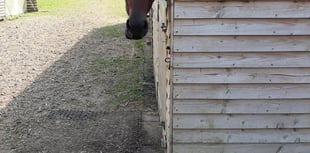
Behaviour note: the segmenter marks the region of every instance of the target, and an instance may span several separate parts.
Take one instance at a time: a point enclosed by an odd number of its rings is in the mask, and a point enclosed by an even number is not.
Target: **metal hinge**
[[[164,124],[166,123],[162,122],[162,126],[163,126],[162,131],[161,145],[162,148],[167,148],[167,134],[165,129],[165,125],[163,125]]]
[[[171,53],[170,46],[167,46],[166,49],[166,56],[167,56],[164,60],[168,65],[168,70],[172,69],[171,68],[171,59],[170,55]]]

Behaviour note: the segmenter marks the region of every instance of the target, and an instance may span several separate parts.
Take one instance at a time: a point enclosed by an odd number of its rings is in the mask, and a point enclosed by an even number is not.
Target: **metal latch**
[[[166,27],[165,23],[162,23],[161,28],[163,32],[166,32],[167,30],[167,25]]]
[[[171,62],[171,58],[170,57],[166,57],[165,60],[166,63],[170,63]]]

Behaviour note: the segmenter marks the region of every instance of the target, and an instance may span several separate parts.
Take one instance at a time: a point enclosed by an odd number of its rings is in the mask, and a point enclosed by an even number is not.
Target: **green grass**
[[[17,16],[12,16],[6,17],[6,20],[9,21],[14,21],[18,19],[19,19],[20,16],[19,16],[15,15]]]
[[[127,17],[125,10],[125,0],[38,0],[38,6],[39,12],[27,13],[24,15],[27,16],[50,15],[62,15],[70,13],[70,12],[79,11],[89,12],[89,11],[97,13],[103,13],[103,16],[118,17]]]
[[[66,14],[68,11],[73,10],[81,9],[88,6],[87,2],[89,1],[81,0],[38,0],[37,3],[39,12],[36,12],[26,13],[25,16],[29,16],[46,15],[53,15]]]
[[[116,24],[112,25],[108,24],[109,25],[102,28],[99,28],[94,30],[95,33],[98,33],[106,37],[113,38],[118,37],[122,37],[124,34],[124,28],[125,30],[124,24]]]
[[[39,10],[44,11],[52,11],[50,12],[57,11],[62,11],[68,9],[72,9],[81,7],[86,5],[87,3],[87,1],[77,0],[38,0],[38,4]]]
[[[138,105],[142,104],[144,99],[143,94],[143,67],[144,57],[136,57],[132,58],[126,57],[116,57],[118,58],[106,59],[101,59],[99,58],[92,62],[92,71],[95,73],[102,71],[105,71],[106,74],[110,74],[111,78],[107,77],[102,83],[109,82],[111,83],[107,91],[110,94],[115,98],[113,104],[115,109],[121,108],[126,104],[131,104]],[[112,81],[108,79],[114,79]]]
[[[134,43],[135,47],[139,50],[143,50],[144,48],[144,41],[142,40],[136,40]]]
[[[101,1],[105,7],[106,12],[109,12],[110,16],[111,15],[122,17],[125,17],[126,19],[127,15],[125,9],[125,0],[101,0]]]
[[[128,104],[139,105],[143,103],[143,66],[145,58],[141,56],[132,55],[135,57],[125,55],[127,56],[115,57],[107,59],[106,57],[99,57],[90,61],[91,64],[89,69],[90,73],[99,76],[99,82],[108,86],[107,93],[113,96],[114,100],[112,104],[117,109],[124,107]],[[41,15],[58,16],[62,17],[67,14],[71,16],[68,17],[76,16],[77,12],[81,13],[87,13],[96,17],[101,16],[108,19],[103,23],[102,28],[94,29],[93,32],[104,36],[104,38],[115,38],[124,37],[125,23],[119,23],[120,19],[128,18],[125,9],[125,0],[38,0],[38,6],[39,12],[35,13],[29,13],[25,16],[37,16]],[[131,41],[128,45],[134,46],[134,50],[141,51],[145,48],[145,42],[141,40]],[[78,76],[72,76],[72,82],[80,82],[82,79]],[[100,74],[106,74],[100,77]]]

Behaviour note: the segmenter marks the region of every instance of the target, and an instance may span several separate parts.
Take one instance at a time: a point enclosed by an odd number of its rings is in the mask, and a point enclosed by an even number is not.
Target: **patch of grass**
[[[62,16],[70,12],[76,12],[95,13],[99,13],[104,15],[102,16],[110,16],[111,18],[120,17],[127,17],[125,9],[125,0],[37,0],[37,3],[39,12],[35,12],[27,13],[24,15],[28,17],[34,16],[45,15],[60,15]]]
[[[136,40],[134,43],[135,48],[139,50],[143,50],[145,46],[144,47],[145,43],[144,45],[145,42],[141,40]]]
[[[108,12],[111,17],[111,15],[114,16],[123,17],[127,17],[127,15],[125,9],[125,0],[101,0],[101,2],[105,7],[106,12]]]
[[[124,25],[122,24],[114,24],[116,25],[111,25],[103,27],[104,28],[95,29],[94,32],[97,33],[98,33],[110,38],[121,37],[124,35],[123,28],[124,30]]]
[[[45,11],[55,11],[69,9],[81,7],[83,5],[87,4],[87,1],[75,0],[38,0],[38,6],[40,10]]]
[[[20,18],[20,16],[15,15],[17,16],[12,16],[6,17],[6,20],[9,21],[14,21]]]
[[[129,104],[139,105],[143,103],[144,98],[143,93],[143,83],[142,85],[143,79],[143,70],[142,65],[143,67],[144,57],[136,57],[132,58],[124,57],[117,57],[119,58],[105,59],[98,59],[92,62],[92,68],[94,72],[103,72],[110,75],[110,77],[106,77],[103,83],[110,82],[109,87],[107,91],[110,94],[114,97],[113,105],[115,109],[118,109],[126,106]]]
[[[114,58],[112,59],[98,59],[92,62],[92,68],[94,71],[95,72],[105,70],[107,73],[112,74],[116,74],[114,73],[121,74],[122,74],[126,72],[127,67],[125,65],[121,65],[125,62],[119,58]]]
[[[29,17],[29,16],[48,15],[63,15],[72,10],[77,10],[82,9],[89,6],[89,1],[81,0],[38,0],[37,2],[38,10],[40,11],[36,12],[26,13],[25,16]]]
[[[111,92],[118,92],[118,94],[119,94],[117,99],[121,102],[122,101],[129,101],[138,102],[142,100],[143,96],[142,97],[143,92],[142,92],[143,90],[139,84],[141,83],[134,81],[124,80],[119,82],[112,88],[109,89],[113,91]]]

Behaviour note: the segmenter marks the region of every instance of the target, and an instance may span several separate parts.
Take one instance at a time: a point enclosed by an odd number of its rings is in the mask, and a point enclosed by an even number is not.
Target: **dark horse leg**
[[[148,23],[146,17],[147,19],[147,14],[149,11],[151,7],[154,0],[126,0],[126,7],[127,13],[129,16],[129,17],[126,23],[126,30],[125,34],[128,39],[140,39],[144,37],[148,31]]]

